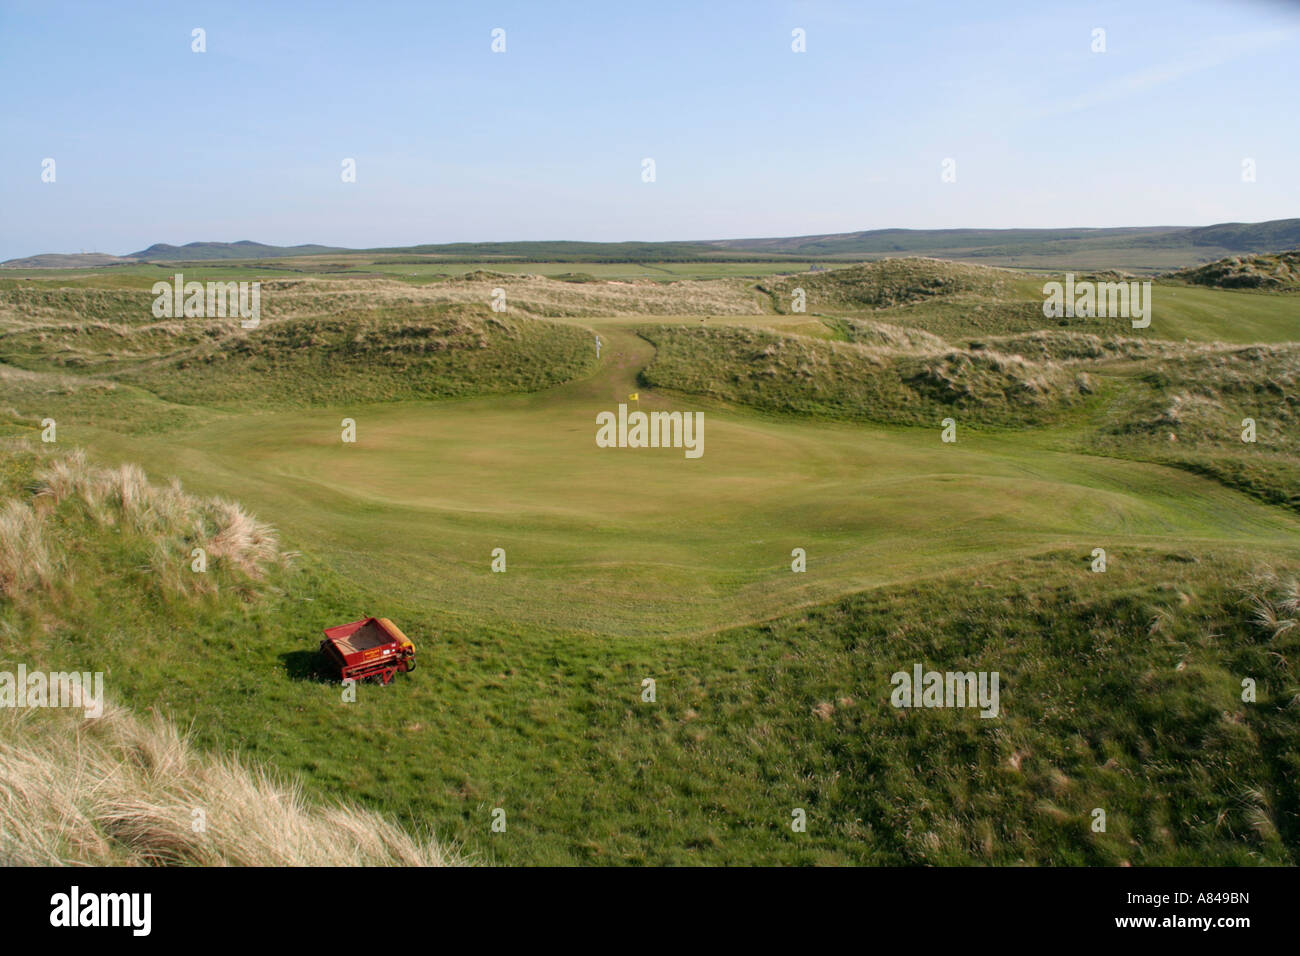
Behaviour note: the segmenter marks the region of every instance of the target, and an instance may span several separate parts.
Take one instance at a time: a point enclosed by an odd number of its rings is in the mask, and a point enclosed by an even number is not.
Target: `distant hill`
[[[216,242],[194,242],[181,246],[159,243],[152,245],[144,250],[130,254],[127,258],[144,261],[188,261],[222,259],[255,259],[291,256],[305,256],[343,252],[349,251],[338,247],[309,244],[286,247],[271,245],[245,240],[230,243]]]
[[[1273,252],[1300,246],[1300,218],[1249,224],[1228,223],[1202,227],[1132,227],[1097,229],[972,229],[926,230],[888,229],[831,235],[765,239],[719,240],[706,243],[713,249],[835,257],[910,254],[922,254],[946,258],[1004,258],[1031,255],[1056,255],[1110,249],[1185,250],[1198,253],[1212,249],[1235,253]]]
[[[814,260],[858,259],[913,255],[950,259],[976,259],[993,264],[1053,268],[1063,262],[1077,262],[1082,267],[1128,267],[1159,268],[1160,261],[1183,265],[1238,254],[1273,252],[1300,246],[1300,218],[1250,224],[1228,223],[1204,227],[1153,226],[1149,227],[1046,229],[956,229],[934,230],[889,229],[811,236],[653,243],[537,242],[452,243],[363,250],[371,254],[456,256],[465,258],[508,257],[545,261],[596,260],[645,261],[763,258]]]
[[[1225,223],[1186,230],[1193,242],[1199,245],[1224,247],[1243,252],[1271,252],[1300,248],[1300,219],[1286,219],[1255,223]]]
[[[474,262],[496,259],[544,262],[845,261],[916,255],[1023,268],[1118,268],[1160,272],[1233,256],[1273,253],[1300,247],[1300,218],[1255,223],[1225,223],[1202,227],[1157,226],[1145,227],[1041,229],[885,229],[813,236],[661,242],[528,241],[426,244],[412,246],[351,249],[311,244],[283,247],[254,242],[195,242],[183,245],[156,244],[126,257],[47,254],[0,263],[7,268],[54,268],[87,267],[127,263],[263,259],[345,254],[377,256],[376,262],[418,262],[428,256]]]
[[[1300,249],[1271,255],[1237,256],[1222,259],[1202,266],[1176,271],[1169,276],[1194,284],[1233,289],[1255,289],[1269,291],[1300,291]]]
[[[67,254],[48,253],[0,262],[0,268],[42,269],[81,268],[138,264],[144,262],[166,262],[228,260],[247,260],[328,254],[349,251],[344,249],[313,244],[284,247],[244,240],[230,243],[218,242],[194,242],[181,246],[159,243],[123,257],[99,253]]]
[[[0,268],[55,269],[100,267],[121,264],[131,264],[136,260],[100,253],[66,254],[49,253],[18,259],[9,260],[0,264]]]
[[[1130,242],[1137,239],[1149,241],[1185,232],[1181,227],[1127,227],[1106,229],[962,229],[920,230],[893,228],[850,233],[777,238],[708,241],[706,245],[714,249],[745,250],[817,256],[876,255],[892,255],[900,253],[930,253],[958,250],[977,254],[982,250],[999,250],[1088,241]]]

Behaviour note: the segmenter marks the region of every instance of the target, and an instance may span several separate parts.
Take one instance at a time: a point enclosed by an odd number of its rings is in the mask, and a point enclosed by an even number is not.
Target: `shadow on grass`
[[[328,663],[318,650],[299,650],[281,654],[280,658],[290,679],[294,681],[309,681],[317,683],[338,683],[337,671],[329,667]]]

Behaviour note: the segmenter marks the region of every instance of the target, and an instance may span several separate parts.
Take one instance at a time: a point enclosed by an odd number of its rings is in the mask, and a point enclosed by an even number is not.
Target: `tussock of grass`
[[[47,541],[42,533],[41,517],[24,502],[9,499],[0,509],[0,596],[11,595],[45,585],[52,577],[54,564]]]
[[[7,865],[162,865],[243,866],[457,865],[463,862],[457,850],[413,836],[379,814],[343,804],[310,804],[296,785],[235,757],[212,757],[198,753],[174,726],[156,714],[145,722],[108,703],[102,717],[84,720],[79,712],[0,710],[0,863]]]
[[[1252,610],[1251,620],[1270,643],[1275,642],[1296,627],[1300,619],[1300,581],[1296,577],[1283,575],[1270,568],[1262,568],[1255,573],[1249,583],[1242,588],[1243,600]]]
[[[823,320],[825,325],[844,340],[855,344],[884,347],[903,350],[935,350],[947,347],[947,343],[939,336],[921,329],[901,325],[858,318],[838,317],[829,317]]]
[[[233,503],[219,498],[202,498],[185,493],[175,479],[167,485],[153,485],[138,466],[128,464],[115,468],[94,467],[79,449],[68,454],[52,457],[36,468],[33,493],[23,498],[9,498],[0,511],[0,596],[11,597],[55,585],[56,571],[67,569],[69,553],[81,550],[87,537],[111,529],[118,549],[147,555],[148,578],[158,587],[180,593],[213,592],[224,578],[256,583],[280,558],[277,532]],[[194,548],[205,549],[209,569],[201,574],[190,569]]]

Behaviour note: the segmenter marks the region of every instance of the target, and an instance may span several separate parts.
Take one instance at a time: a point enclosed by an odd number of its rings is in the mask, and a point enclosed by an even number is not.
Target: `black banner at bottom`
[[[1048,939],[1186,939],[1194,934],[1229,945],[1256,930],[1277,933],[1292,925],[1298,875],[1292,869],[707,869],[633,870],[462,868],[439,870],[351,869],[51,869],[0,870],[0,900],[7,944],[33,937],[135,941],[233,943],[252,938],[337,945],[353,939],[372,941],[421,929],[515,929],[551,938],[583,935],[608,925],[634,945],[639,934],[662,935],[689,924],[693,939],[714,927],[730,936],[768,936],[775,924],[806,932],[812,919],[818,934],[840,926],[872,942],[896,938],[939,943],[959,937],[971,942],[1029,930],[1053,933]]]

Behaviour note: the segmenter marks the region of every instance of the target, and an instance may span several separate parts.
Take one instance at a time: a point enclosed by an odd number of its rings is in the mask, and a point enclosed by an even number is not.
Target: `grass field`
[[[104,670],[118,702],[175,716],[204,748],[240,753],[298,775],[316,798],[346,795],[495,862],[1295,863],[1300,843],[1296,630],[1261,624],[1261,606],[1283,615],[1300,548],[1294,417],[1295,296],[1158,283],[1151,329],[1092,319],[1061,325],[1042,317],[1042,277],[927,267],[777,278],[756,270],[647,276],[609,264],[559,264],[600,281],[442,279],[431,265],[410,284],[285,286],[259,330],[157,323],[148,312],[150,273],[128,266],[70,279],[6,278],[0,285],[0,433],[27,437],[29,451],[6,451],[6,494],[29,497],[38,456],[80,446],[104,464],[138,463],[157,484],[176,476],[191,493],[228,497],[276,528],[291,559],[253,586],[232,577],[211,593],[179,597],[156,582],[157,544],[98,526],[67,525],[81,543],[42,593],[0,597],[5,658]],[[422,668],[347,705],[315,667],[320,628],[370,614],[392,616],[418,644]],[[1002,672],[1005,718],[889,707],[890,674],[914,665]],[[596,447],[596,417],[634,394],[643,410],[704,412],[704,452]],[[1244,447],[1231,430],[1246,412],[1260,418],[1262,447]],[[482,291],[501,281],[513,308],[495,317]],[[807,314],[782,306],[797,283],[810,290]],[[196,268],[194,278],[245,278],[234,266]],[[34,441],[46,416],[58,420],[57,447]],[[1112,824],[1104,835],[1088,829],[1092,808],[1105,807]],[[1244,676],[1260,681],[1258,704],[1239,700]],[[792,808],[809,810],[809,833],[790,831]],[[957,443],[941,442],[941,419],[957,418]],[[1110,556],[1104,575],[1088,570],[1095,547]],[[488,828],[496,807],[511,821],[505,834]],[[807,572],[791,572],[794,548],[807,550]],[[657,680],[657,701],[641,700],[643,679]],[[491,571],[493,548],[505,549],[507,571]],[[1171,426],[1162,417],[1171,403],[1188,410]],[[343,419],[355,421],[356,443],[341,441]]]

